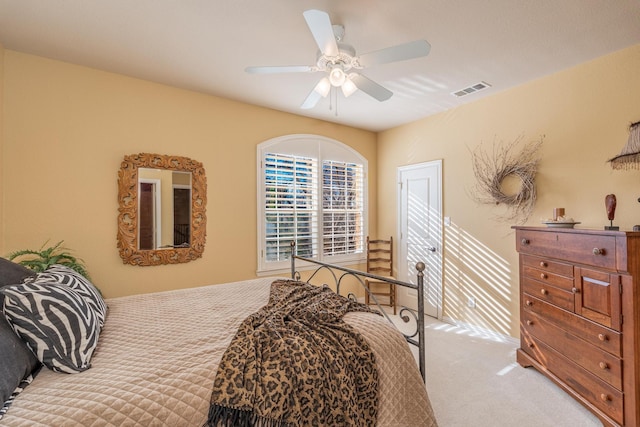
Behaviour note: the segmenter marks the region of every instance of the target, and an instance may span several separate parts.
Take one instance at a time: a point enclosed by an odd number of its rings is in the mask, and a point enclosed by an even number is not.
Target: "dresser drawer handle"
[[[534,348],[535,346],[535,344],[533,343],[529,343],[528,346],[530,348]]]
[[[609,368],[608,364],[604,362],[600,362],[599,365],[599,367],[604,370],[610,369]]]
[[[541,290],[541,294],[544,295],[548,295],[549,291],[543,288]]]
[[[525,303],[525,305],[530,307],[531,306],[533,305],[533,302],[529,300],[528,299]]]
[[[529,320],[527,320],[526,323],[528,326],[532,326],[534,323],[533,321]]]
[[[603,394],[600,395],[600,399],[605,402],[611,401],[610,395],[609,397],[608,395],[603,393]]]
[[[548,275],[544,273],[541,273],[540,275],[541,279],[547,279],[548,277]]]
[[[605,250],[600,248],[594,248],[592,252],[593,252],[594,255],[605,255]]]
[[[599,334],[598,337],[599,340],[605,342],[603,341],[608,341],[608,337],[604,334]]]
[[[546,262],[542,261],[540,263],[540,267],[548,267],[548,264]]]
[[[579,289],[575,287],[573,287],[571,291],[572,291],[573,294],[577,294],[579,291]]]
[[[530,242],[530,240],[525,238],[524,237],[521,241],[522,245],[528,245]]]

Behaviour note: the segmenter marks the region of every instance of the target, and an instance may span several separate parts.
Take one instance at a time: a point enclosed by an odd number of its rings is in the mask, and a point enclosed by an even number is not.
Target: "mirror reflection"
[[[206,175],[202,163],[187,157],[146,153],[125,155],[118,172],[118,222],[117,245],[123,263],[140,266],[186,263],[202,257],[206,240],[206,208],[207,194]]]
[[[138,168],[138,210],[139,214],[138,233],[138,250],[148,250],[178,248],[189,248],[191,241],[191,173],[187,172],[148,168]]]

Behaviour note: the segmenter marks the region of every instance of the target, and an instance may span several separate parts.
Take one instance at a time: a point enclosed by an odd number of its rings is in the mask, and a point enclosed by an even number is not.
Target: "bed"
[[[221,359],[239,326],[248,315],[260,309],[267,302],[273,278],[261,278],[245,281],[164,292],[107,299],[108,312],[88,369],[78,373],[66,374],[42,368],[33,381],[19,393],[0,421],[0,426],[139,426],[201,426],[207,420],[213,383]],[[379,379],[377,426],[399,427],[437,426],[422,377],[404,336],[383,316],[365,312],[352,312],[344,315],[344,321],[360,333],[369,343],[376,360]],[[347,272],[340,271],[335,277],[340,282]],[[298,277],[294,259],[291,272]],[[327,269],[329,265],[319,265],[320,269]]]

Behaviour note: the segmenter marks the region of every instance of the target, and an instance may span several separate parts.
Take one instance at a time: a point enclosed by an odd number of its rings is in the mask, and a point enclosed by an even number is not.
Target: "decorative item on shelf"
[[[557,222],[559,217],[564,217],[565,215],[565,209],[563,208],[554,208],[553,215],[553,220]]]
[[[575,222],[573,218],[565,216],[565,208],[553,208],[553,216],[551,219],[543,220],[542,223],[551,228],[574,228],[575,225],[580,224],[580,222]]]
[[[622,169],[626,170],[631,169],[636,169],[640,168],[640,121],[631,123],[629,127],[629,137],[626,144],[618,155],[608,160],[611,164],[611,168],[618,170]],[[633,231],[640,231],[640,225],[633,225]],[[605,227],[605,229],[614,229],[618,231],[619,227],[611,228]],[[607,206],[607,210],[609,214],[609,209]],[[638,198],[638,202],[640,202],[640,198]]]
[[[633,123],[629,126],[629,137],[626,144],[618,155],[608,160],[611,164],[612,169],[624,169],[626,170],[631,169],[636,169],[640,168],[640,121]]]
[[[605,198],[605,205],[607,213],[607,217],[610,222],[610,225],[603,228],[606,230],[619,230],[619,226],[613,226],[612,222],[615,217],[615,212],[617,204],[617,200],[615,194],[608,194]]]
[[[480,145],[471,152],[473,171],[477,182],[470,196],[480,203],[500,205],[505,204],[509,211],[498,219],[511,220],[517,219],[520,223],[526,222],[533,210],[536,199],[535,176],[539,160],[539,150],[544,138],[542,135],[539,140],[522,144],[523,137],[521,136],[510,143],[499,146],[494,143],[491,153],[485,153]],[[521,150],[516,149],[522,145]]]

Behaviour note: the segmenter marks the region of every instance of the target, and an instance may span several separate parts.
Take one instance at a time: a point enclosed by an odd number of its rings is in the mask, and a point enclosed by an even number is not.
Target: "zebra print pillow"
[[[94,310],[80,294],[68,286],[54,283],[40,284],[32,283],[5,287],[0,290],[4,295],[3,312],[13,329],[27,344],[39,360],[46,366],[55,371],[69,373],[80,372],[90,368],[90,361],[97,344],[100,331],[100,324]]]
[[[74,270],[64,265],[55,264],[43,272],[38,274],[36,278],[25,280],[25,283],[29,283],[31,279],[33,283],[42,284],[57,283],[69,286],[82,296],[94,310],[100,323],[100,327],[103,328],[108,308],[101,295],[100,291],[86,278]]]

